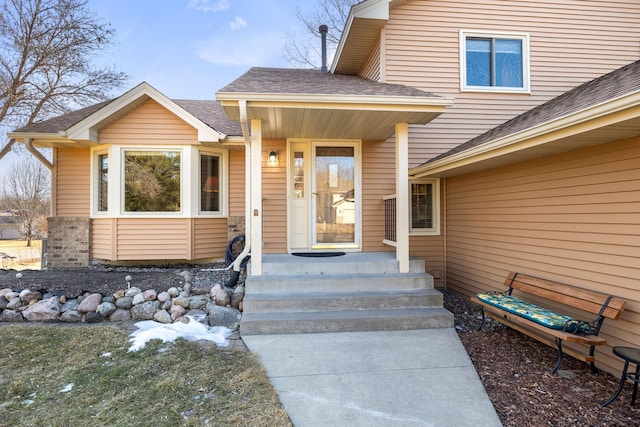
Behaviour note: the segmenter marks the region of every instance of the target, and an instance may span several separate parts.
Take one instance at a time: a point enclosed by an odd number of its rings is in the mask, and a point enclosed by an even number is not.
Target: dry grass
[[[32,240],[32,245],[28,248],[26,240],[0,240],[0,253],[5,253],[16,258],[4,258],[0,256],[0,268],[5,269],[13,269],[17,270],[30,269],[41,269],[41,256],[42,240]]]
[[[128,353],[128,335],[114,326],[89,326],[63,327],[50,325],[0,326],[0,384],[0,425],[23,426],[58,426],[81,425],[104,426],[290,426],[290,422],[257,358],[252,353],[231,351],[182,340],[168,346],[154,340],[138,353]]]

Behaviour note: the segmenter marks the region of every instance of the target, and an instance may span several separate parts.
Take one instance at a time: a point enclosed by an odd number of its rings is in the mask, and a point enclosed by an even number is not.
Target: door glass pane
[[[294,154],[294,175],[293,179],[294,191],[294,198],[301,199],[305,197],[304,190],[304,152],[295,151]]]
[[[315,169],[316,187],[315,203],[316,207],[316,243],[353,243],[355,239],[355,197],[354,176],[355,172],[354,153],[354,147],[316,147]]]

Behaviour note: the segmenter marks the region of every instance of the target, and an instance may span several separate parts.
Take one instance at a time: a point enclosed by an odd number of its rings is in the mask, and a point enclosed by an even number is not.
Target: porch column
[[[250,197],[249,213],[251,224],[250,232],[251,256],[251,275],[260,276],[262,272],[262,243],[263,239],[262,226],[262,145],[261,119],[252,119],[250,132],[251,144],[251,167]]]
[[[399,273],[405,273],[409,272],[409,194],[408,171],[408,123],[397,123],[395,127],[396,153],[396,258],[399,263]]]

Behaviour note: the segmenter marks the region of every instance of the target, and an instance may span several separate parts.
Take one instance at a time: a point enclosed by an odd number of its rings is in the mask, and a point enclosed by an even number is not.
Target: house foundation
[[[77,268],[89,266],[90,261],[90,221],[89,217],[48,217],[48,240],[47,267],[54,268]]]

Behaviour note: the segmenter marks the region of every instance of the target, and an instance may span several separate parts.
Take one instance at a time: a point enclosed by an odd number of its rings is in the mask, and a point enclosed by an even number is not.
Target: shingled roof
[[[254,67],[222,89],[217,93],[242,93],[275,94],[337,95],[415,97],[426,97],[441,98],[441,96],[405,85],[381,83],[353,75],[341,75],[330,73],[324,73],[317,70]]]
[[[498,126],[424,163],[425,165],[491,142],[581,111],[625,95],[640,91],[640,60],[581,85]]]
[[[219,102],[212,100],[171,100],[189,113],[213,129],[228,136],[235,136],[242,135],[240,124],[229,120],[223,110]],[[63,132],[102,108],[118,98],[95,104],[78,110],[36,123],[14,130],[13,133],[33,133],[54,134],[59,132]]]

